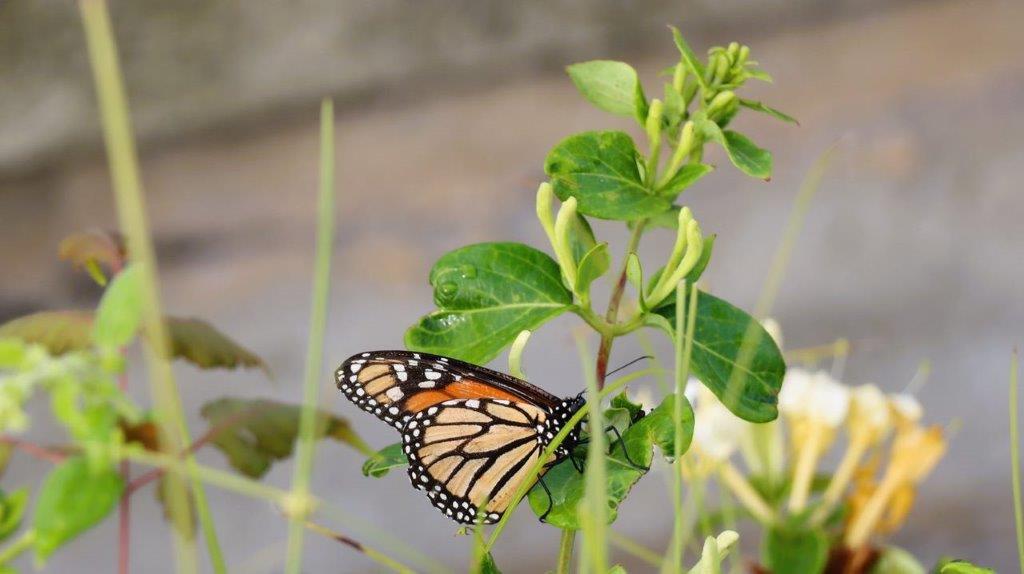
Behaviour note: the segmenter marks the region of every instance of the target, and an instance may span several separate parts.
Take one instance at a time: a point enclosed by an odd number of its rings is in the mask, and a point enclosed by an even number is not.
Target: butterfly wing
[[[415,414],[435,405],[454,399],[480,399],[487,398],[529,403],[550,410],[559,404],[559,400],[545,391],[526,382],[492,370],[453,359],[430,354],[404,351],[377,351],[358,354],[346,360],[336,371],[337,385],[349,399],[361,408],[400,430]]]
[[[507,509],[513,495],[543,453],[544,443],[542,434],[548,412],[532,404],[501,399],[457,399],[443,402],[416,413],[403,429],[403,448],[409,461],[408,473],[414,487],[426,491],[431,503],[449,517],[461,523],[470,524],[479,522],[490,524],[498,521]]]

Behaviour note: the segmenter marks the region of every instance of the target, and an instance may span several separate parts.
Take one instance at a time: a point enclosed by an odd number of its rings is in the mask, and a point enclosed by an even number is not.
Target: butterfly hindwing
[[[403,448],[409,461],[409,476],[415,488],[425,490],[432,504],[452,519],[465,524],[480,522],[487,524],[496,522],[506,510],[513,494],[542,454],[545,445],[544,434],[548,412],[531,404],[500,399],[460,399],[447,401],[427,408],[413,416],[403,429]]]

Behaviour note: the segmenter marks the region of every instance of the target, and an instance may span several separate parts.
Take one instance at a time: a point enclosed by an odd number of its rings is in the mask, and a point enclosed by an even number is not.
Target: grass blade
[[[195,465],[192,455],[186,452],[189,436],[182,410],[180,397],[167,356],[169,341],[162,316],[155,253],[147,219],[137,155],[114,37],[105,0],[81,0],[79,4],[93,73],[120,226],[132,257],[141,266],[144,309],[143,321],[149,344],[145,346],[145,354],[153,401],[160,424],[161,444],[168,453],[185,453],[185,465]],[[177,549],[178,571],[193,572],[198,568],[194,543],[188,533],[193,529],[185,483],[180,477],[171,477],[168,489],[169,505]],[[192,488],[197,511],[215,573],[222,573],[226,570],[202,484],[199,480],[192,480]]]
[[[1013,494],[1015,523],[1019,564],[1022,574],[1024,574],[1024,508],[1022,502],[1020,467],[1020,443],[1018,410],[1019,376],[1019,356],[1016,348],[1011,357],[1010,388],[1009,407],[1011,443],[1011,460],[1012,490]]]
[[[315,438],[319,382],[322,366],[323,344],[326,321],[330,280],[330,268],[334,230],[334,128],[333,103],[326,98],[321,105],[321,121],[320,180],[316,252],[311,313],[303,395],[303,409],[300,424],[292,492],[293,499],[298,505],[290,515],[289,533],[286,560],[286,573],[297,574],[301,571],[305,514],[308,508],[309,490],[315,451]]]

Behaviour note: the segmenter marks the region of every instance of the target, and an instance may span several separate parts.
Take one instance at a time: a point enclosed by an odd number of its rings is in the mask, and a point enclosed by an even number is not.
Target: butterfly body
[[[508,508],[512,495],[559,432],[585,402],[582,396],[560,399],[529,383],[495,371],[446,357],[402,351],[378,351],[357,354],[345,361],[336,372],[337,386],[351,401],[401,432],[404,452],[409,461],[409,477],[414,487],[425,491],[432,504],[453,520],[467,524],[497,522]],[[545,469],[567,457],[580,438],[577,424],[545,463]]]

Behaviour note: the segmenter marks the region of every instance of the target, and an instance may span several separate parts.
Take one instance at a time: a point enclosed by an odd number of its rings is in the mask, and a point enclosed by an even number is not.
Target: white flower
[[[850,389],[823,371],[810,372],[799,368],[791,368],[786,375],[779,396],[779,410],[791,417],[803,418],[820,423],[830,428],[836,428],[842,423],[848,412],[850,400]]]
[[[905,393],[893,394],[889,396],[889,402],[896,417],[898,424],[915,424],[920,421],[923,415],[923,409],[920,403],[913,395]]]
[[[747,423],[730,412],[718,399],[715,395],[701,385],[697,390],[693,442],[701,454],[714,461],[721,461],[727,459],[737,448],[746,431]]]
[[[848,425],[851,435],[862,433],[869,440],[873,442],[884,437],[892,423],[887,399],[884,393],[874,384],[866,384],[855,387],[851,390],[851,401]]]

